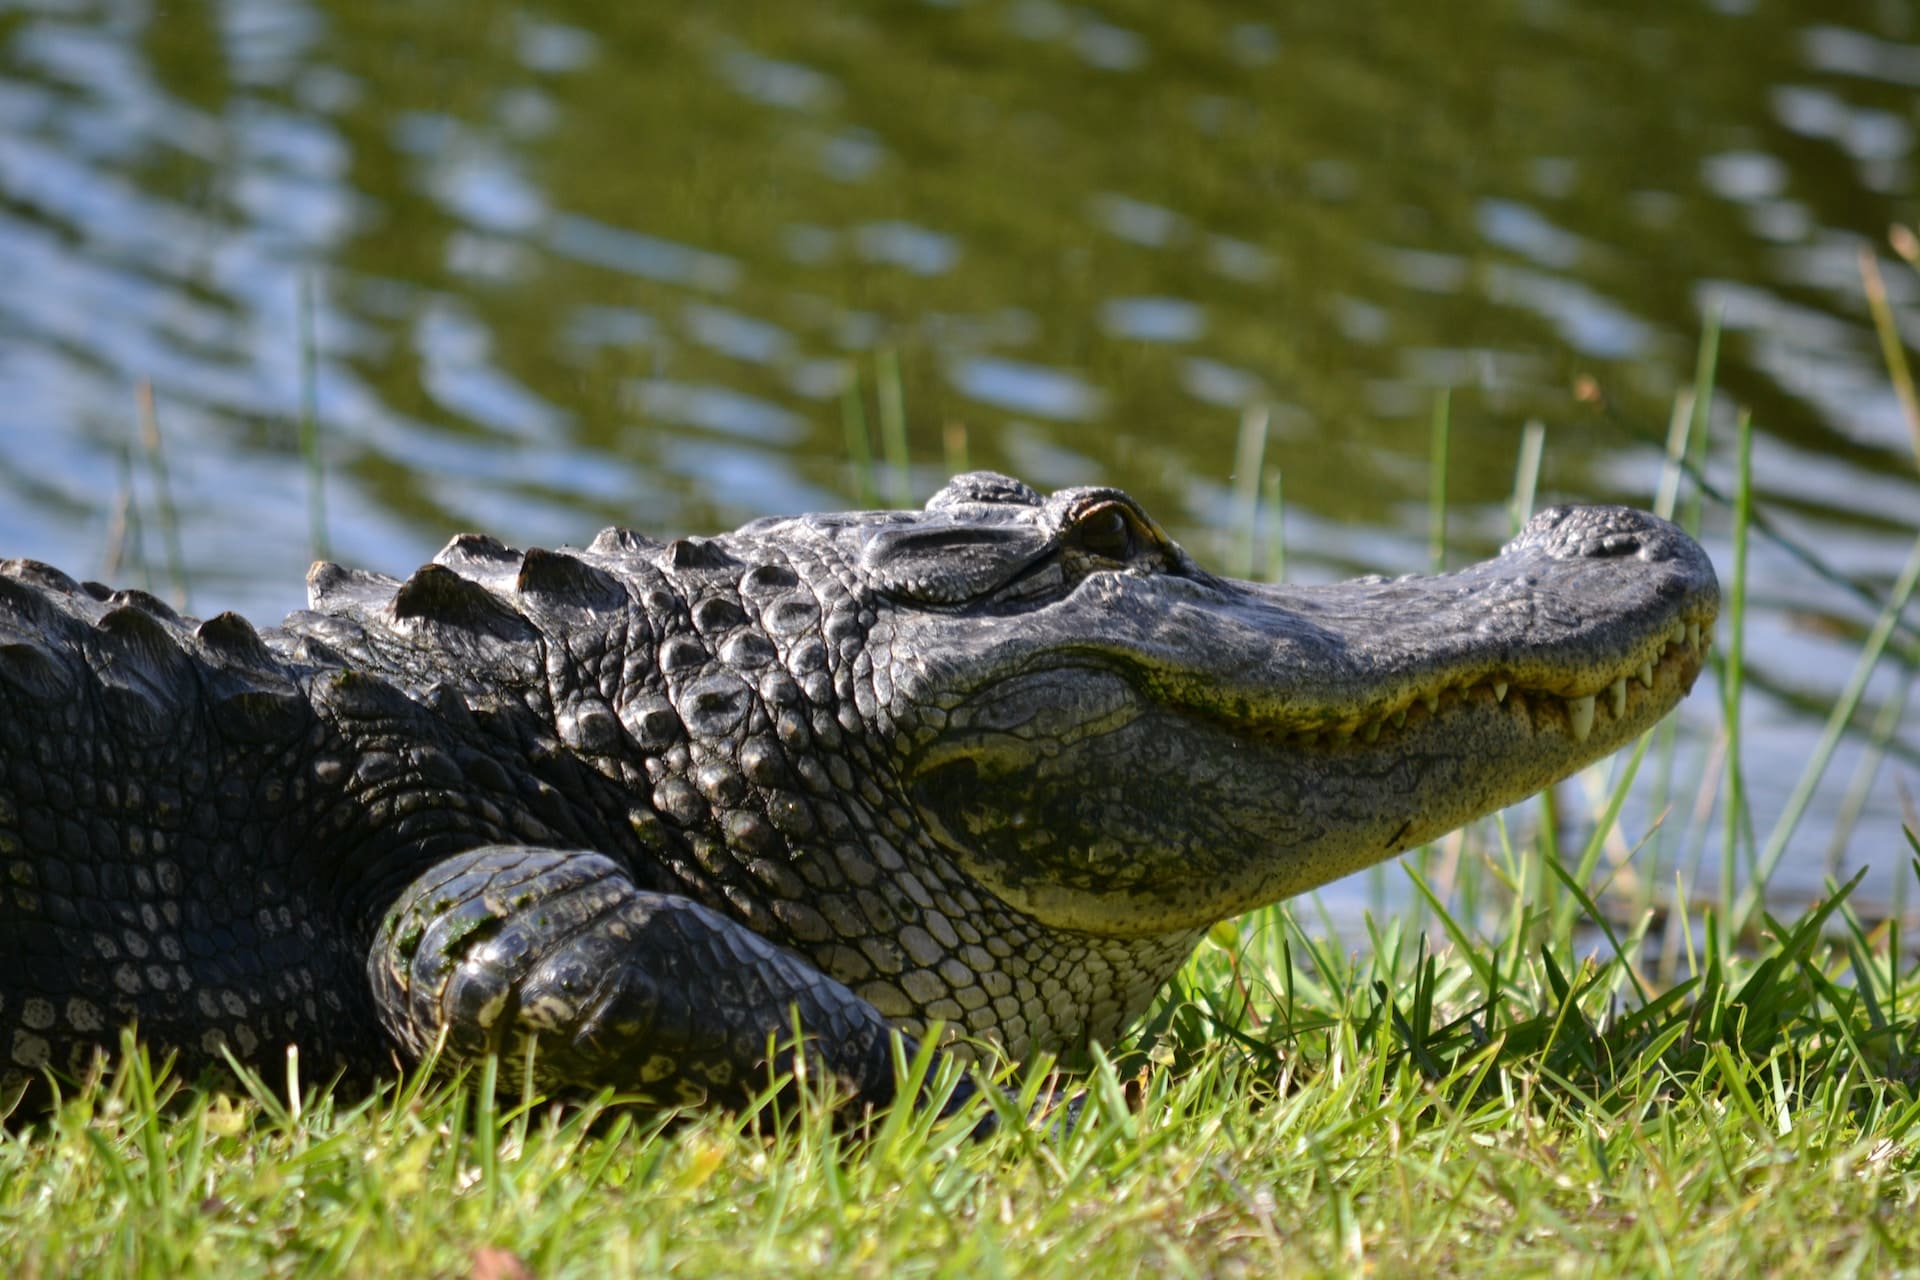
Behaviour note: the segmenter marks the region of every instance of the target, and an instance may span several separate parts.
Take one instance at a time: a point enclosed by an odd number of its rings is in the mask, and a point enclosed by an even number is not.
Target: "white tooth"
[[[1684,623],[1676,621],[1670,634],[1669,643],[1677,645],[1686,642],[1686,627]]]
[[[1645,687],[1652,688],[1654,683],[1654,672],[1653,663],[1649,661],[1642,664],[1638,673],[1638,678]]]
[[[1595,710],[1595,695],[1587,695],[1566,700],[1569,720],[1573,736],[1576,742],[1585,742],[1590,735],[1594,720]]]
[[[1687,623],[1686,628],[1686,642],[1689,648],[1697,648],[1700,640],[1700,626],[1696,623]]]
[[[1509,686],[1508,682],[1503,680],[1498,680],[1493,683],[1493,691],[1497,703],[1504,703],[1508,692]]]
[[[1611,704],[1611,712],[1614,718],[1618,719],[1624,716],[1627,703],[1627,683],[1625,678],[1619,678],[1610,686]]]

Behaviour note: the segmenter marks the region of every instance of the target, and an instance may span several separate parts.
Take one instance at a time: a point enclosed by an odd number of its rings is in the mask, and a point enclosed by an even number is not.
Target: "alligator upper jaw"
[[[1529,706],[1560,715],[1575,742],[1585,742],[1596,724],[1628,717],[1630,707],[1662,715],[1672,701],[1637,696],[1674,683],[1657,679],[1663,669],[1683,670],[1689,684],[1718,610],[1718,584],[1709,561],[1695,542],[1658,518],[1625,508],[1575,508],[1545,512],[1497,557],[1451,574],[1306,587],[1269,586],[1205,577],[1109,575],[1082,583],[1083,600],[1068,604],[1082,618],[1084,647],[1132,668],[1150,697],[1225,721],[1258,738],[1372,736],[1486,692],[1496,704],[1516,695]]]
[[[1661,718],[1691,686],[1711,642],[1715,612],[1712,597],[1688,596],[1664,616],[1643,614],[1585,633],[1532,624],[1533,636],[1489,636],[1486,629],[1445,630],[1428,621],[1399,628],[1388,622],[1322,626],[1313,646],[1283,645],[1267,651],[1267,660],[1198,669],[1153,645],[1109,651],[1131,666],[1150,695],[1221,723],[1248,738],[1303,747],[1371,744],[1468,707],[1502,707],[1523,712],[1540,728],[1551,725],[1578,746],[1592,740],[1599,751]],[[1277,608],[1298,619],[1300,600],[1282,606],[1267,595],[1258,612]],[[1325,650],[1319,663],[1299,650],[1309,647]]]

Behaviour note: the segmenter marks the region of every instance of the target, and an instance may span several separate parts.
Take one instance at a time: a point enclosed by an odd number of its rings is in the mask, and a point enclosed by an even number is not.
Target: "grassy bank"
[[[48,1124],[0,1139],[0,1252],[11,1276],[137,1274],[555,1275],[638,1274],[1030,1275],[1407,1273],[1788,1274],[1884,1274],[1920,1255],[1913,1015],[1920,984],[1891,958],[1886,930],[1865,933],[1833,906],[1770,934],[1759,951],[1650,992],[1622,959],[1580,960],[1571,939],[1543,933],[1549,913],[1516,905],[1513,932],[1439,946],[1392,922],[1356,957],[1310,939],[1282,909],[1264,913],[1235,948],[1207,947],[1135,1044],[1091,1073],[1080,1123],[1063,1137],[1021,1123],[1016,1102],[993,1137],[970,1139],[972,1112],[947,1123],[896,1113],[867,1135],[835,1134],[820,1104],[771,1125],[716,1115],[664,1119],[617,1106],[523,1106],[481,1080],[410,1086],[348,1107],[309,1091],[296,1110],[271,1083],[234,1096],[176,1091],[137,1060],[66,1103]],[[1536,876],[1517,863],[1504,869],[1523,890]]]

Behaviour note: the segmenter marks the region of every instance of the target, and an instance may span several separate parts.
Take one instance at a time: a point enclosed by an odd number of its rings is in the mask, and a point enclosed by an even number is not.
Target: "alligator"
[[[1449,574],[1312,586],[1262,586],[1206,573],[1123,491],[1082,486],[1044,496],[1015,479],[979,471],[952,479],[922,509],[762,518],[722,536],[661,541],[612,528],[580,550],[519,550],[467,533],[404,581],[321,562],[308,575],[309,608],[263,630],[228,612],[198,622],[139,590],[111,590],[26,559],[0,563],[0,1082],[20,1092],[92,1069],[128,1027],[187,1069],[299,1061],[346,1080],[527,1053],[542,1087],[618,1091],[662,1104],[739,1102],[800,1053],[851,1100],[883,1105],[896,1094],[895,1054],[938,1029],[949,1051],[1027,1056],[1111,1041],[1148,1006],[1210,925],[1385,859],[1536,791],[1635,738],[1676,705],[1701,671],[1719,596],[1708,557],[1670,523],[1623,507],[1543,511],[1495,558]]]

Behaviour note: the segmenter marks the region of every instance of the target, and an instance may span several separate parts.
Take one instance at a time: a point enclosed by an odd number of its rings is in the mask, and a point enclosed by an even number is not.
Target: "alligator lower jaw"
[[[1535,732],[1551,732],[1577,745],[1617,743],[1652,724],[1686,693],[1703,667],[1711,644],[1710,620],[1677,622],[1643,658],[1613,670],[1601,669],[1558,683],[1556,690],[1533,686],[1497,670],[1440,684],[1357,716],[1315,719],[1290,706],[1287,720],[1266,720],[1257,715],[1231,719],[1232,730],[1241,736],[1277,746],[1307,750],[1371,749],[1438,722],[1441,728],[1461,708],[1472,707],[1483,713],[1494,707],[1527,719]]]

